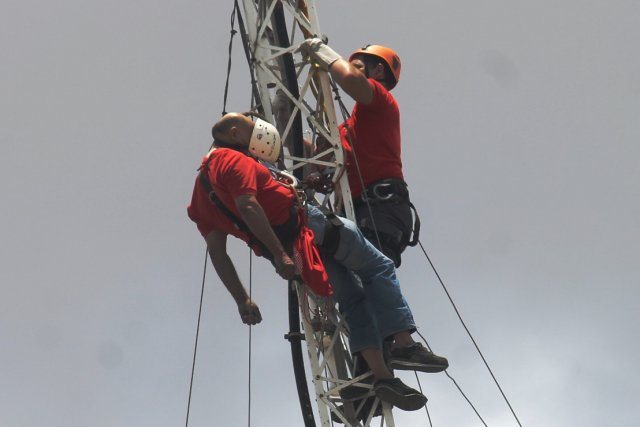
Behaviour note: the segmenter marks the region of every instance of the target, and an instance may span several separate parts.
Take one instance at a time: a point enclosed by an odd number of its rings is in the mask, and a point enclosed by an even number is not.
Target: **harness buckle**
[[[392,183],[386,183],[382,182],[384,183],[379,183],[375,184],[372,188],[372,192],[376,199],[380,200],[381,201],[385,201],[390,199],[395,196],[394,195],[393,191],[390,192],[383,196],[379,194],[379,190],[384,187],[385,188],[392,187]]]

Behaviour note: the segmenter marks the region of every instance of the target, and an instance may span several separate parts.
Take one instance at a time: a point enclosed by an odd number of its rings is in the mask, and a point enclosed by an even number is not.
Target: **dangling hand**
[[[276,268],[276,272],[285,280],[290,280],[294,279],[297,275],[297,269],[293,261],[286,253],[282,253],[280,257],[275,257],[274,262]]]
[[[247,299],[242,303],[238,305],[238,308],[242,322],[248,325],[254,325],[259,323],[262,321],[262,317],[260,311],[258,307],[251,299]]]

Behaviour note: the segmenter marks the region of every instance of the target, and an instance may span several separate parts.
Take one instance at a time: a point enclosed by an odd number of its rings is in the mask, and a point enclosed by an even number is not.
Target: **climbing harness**
[[[314,242],[314,233],[308,226],[306,216],[306,210],[295,188],[291,185],[282,183],[292,191],[294,199],[288,220],[283,224],[271,226],[275,234],[281,242],[284,248],[294,259],[304,283],[311,288],[316,295],[323,296],[331,296],[333,292],[317,246]],[[214,190],[208,176],[209,158],[201,166],[199,174],[199,181],[206,191],[210,200],[233,224],[235,228],[243,232],[248,238],[248,247],[253,248],[259,248],[262,255],[273,263],[274,257],[264,243],[257,238],[244,221],[232,212],[219,197]],[[337,246],[337,233],[331,232],[333,225],[327,227],[330,232],[328,242]],[[327,214],[327,218],[331,217],[333,221],[327,220],[327,224],[332,224],[336,221],[340,223],[339,219],[332,214]]]
[[[374,182],[364,189],[360,197],[354,199],[354,204],[356,208],[365,204],[368,202],[372,206],[379,204],[409,202],[409,194],[405,180],[389,178]]]
[[[207,174],[209,159],[200,167],[198,177],[201,184],[207,193],[210,201],[232,222],[235,228],[247,235],[248,239],[247,245],[251,248],[259,248],[260,254],[272,261],[273,261],[273,255],[268,249],[253,233],[243,220],[233,213],[222,201],[215,192]],[[286,222],[280,225],[273,225],[274,232],[279,238],[285,248],[290,247],[298,232],[298,220],[297,213],[292,206],[291,214]]]
[[[325,226],[323,233],[323,240],[322,244],[318,245],[323,255],[333,257],[337,250],[340,239],[340,228],[344,225],[341,219],[331,210],[321,206],[316,206],[324,215],[326,219]],[[312,182],[307,179],[300,181],[294,176],[285,171],[279,170],[271,165],[266,164],[272,175],[278,181],[291,189],[297,201],[297,206],[305,206],[307,203],[307,194],[304,189],[312,188],[315,189],[317,184]],[[307,213],[303,212],[299,215],[306,217]]]
[[[374,207],[381,205],[397,205],[406,204],[411,209],[413,218],[413,224],[411,227],[411,233],[406,233],[403,239],[399,243],[404,246],[402,249],[407,246],[411,247],[416,246],[419,239],[420,227],[420,219],[415,207],[409,198],[409,194],[406,182],[403,180],[390,178],[374,182],[364,189],[360,197],[354,199],[354,205],[357,210],[363,206]],[[375,226],[375,221],[372,220]]]
[[[320,245],[323,254],[327,256],[334,257],[337,251],[340,241],[340,231],[344,224],[339,217],[329,210],[325,209],[320,209],[324,214],[326,219],[325,223],[324,234],[322,245]]]

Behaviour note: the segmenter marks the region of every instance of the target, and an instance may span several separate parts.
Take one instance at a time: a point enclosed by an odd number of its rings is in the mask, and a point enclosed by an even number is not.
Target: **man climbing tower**
[[[415,228],[407,186],[403,177],[401,157],[400,117],[398,104],[390,92],[397,84],[401,69],[400,58],[391,48],[378,45],[368,45],[354,52],[347,61],[317,37],[304,41],[299,50],[330,73],[336,83],[356,102],[351,115],[340,127],[342,143],[347,155],[347,171],[358,225],[367,239],[391,259],[398,268],[401,263],[401,254],[407,246],[416,244],[419,230],[419,223],[417,215]]]
[[[296,198],[290,188],[273,179],[268,169],[250,156],[273,162],[277,157],[281,142],[277,130],[271,124],[259,119],[254,123],[249,117],[236,113],[228,113],[212,127],[213,148],[203,159],[200,175],[196,181],[188,213],[205,239],[212,262],[219,277],[236,302],[242,321],[250,326],[262,321],[259,307],[249,297],[226,250],[227,236],[232,235],[246,241],[257,254],[270,259],[281,277],[292,280],[298,273],[288,250],[299,231],[294,206]],[[366,240],[353,222],[340,218],[341,225],[337,226],[315,206],[307,205],[304,210],[309,226],[315,234],[314,241],[326,251],[323,259],[336,299],[340,304],[350,329],[351,350],[362,355],[373,372],[375,394],[382,400],[405,410],[417,410],[425,404],[426,397],[395,378],[383,359],[382,340],[391,340],[394,346],[389,363],[392,368],[432,372],[444,370],[448,366],[447,359],[435,355],[413,340],[411,335],[416,329],[411,311],[402,295],[393,263]]]

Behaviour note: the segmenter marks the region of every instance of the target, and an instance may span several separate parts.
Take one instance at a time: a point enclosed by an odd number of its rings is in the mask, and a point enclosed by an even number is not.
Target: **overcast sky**
[[[319,0],[320,25],[335,49],[345,56],[367,42],[394,46],[404,63],[400,82],[394,92],[401,109],[405,174],[422,219],[422,240],[524,426],[636,426],[638,418],[640,330],[638,326],[640,266],[640,3],[631,0],[595,1],[355,1]],[[164,427],[184,425],[205,245],[186,214],[197,165],[210,144],[210,127],[221,113],[232,1],[43,1],[3,0],[0,16],[0,237],[0,385],[0,427]],[[241,324],[234,303],[213,273],[207,279],[190,426],[247,426],[248,328]],[[516,426],[420,251],[409,248],[398,275],[421,330],[437,353],[449,357],[452,373],[490,426]],[[253,292],[265,321],[253,329],[252,426],[301,426],[287,342],[286,286],[263,260],[254,260]],[[482,425],[444,374],[420,374],[434,426],[477,426]],[[249,105],[249,75],[236,37],[228,110],[246,110]],[[425,414],[394,411],[398,426],[426,426]],[[241,276],[248,282],[248,253],[243,244],[231,245]],[[413,386],[415,377],[402,375]]]

